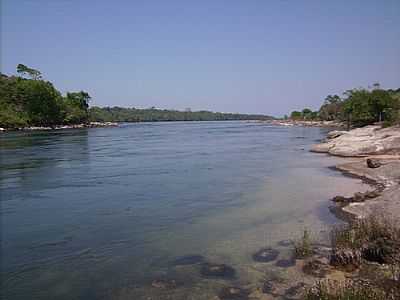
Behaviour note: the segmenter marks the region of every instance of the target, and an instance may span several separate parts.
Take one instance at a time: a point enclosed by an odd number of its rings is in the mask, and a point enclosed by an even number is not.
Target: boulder
[[[372,125],[345,132],[335,138],[329,139],[325,143],[314,145],[311,150],[314,152],[321,152],[344,157],[355,157],[379,154],[400,154],[400,126],[395,126],[382,129],[380,126]]]
[[[335,131],[330,131],[327,135],[327,139],[333,139],[338,137],[342,135],[347,133],[347,131],[343,131],[333,130]]]
[[[370,159],[370,158],[366,160],[366,161],[368,168],[378,168],[382,165],[380,161],[375,159]]]

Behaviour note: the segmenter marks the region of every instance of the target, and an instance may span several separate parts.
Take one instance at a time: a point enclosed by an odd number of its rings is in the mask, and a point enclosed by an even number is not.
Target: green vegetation
[[[306,258],[311,256],[313,251],[312,250],[312,246],[310,236],[308,231],[306,230],[304,230],[302,238],[298,241],[294,243],[294,251],[295,257],[299,259],[302,258]]]
[[[166,110],[158,109],[154,108],[144,109],[113,107],[92,107],[90,110],[90,121],[103,122],[144,122],[167,121],[213,121],[236,120],[270,120],[272,117],[264,115],[238,114],[213,112],[207,111],[188,111]]]
[[[0,127],[10,129],[14,129],[31,126],[45,126],[52,127],[59,125],[85,124],[90,121],[97,122],[139,122],[162,121],[209,121],[232,120],[265,120],[272,119],[272,117],[263,115],[256,115],[221,113],[215,113],[207,111],[199,111],[195,112],[189,111],[163,110],[154,108],[144,109],[113,107],[91,107],[89,110],[89,102],[91,98],[88,93],[83,91],[77,92],[69,92],[64,96],[55,88],[51,82],[43,80],[41,72],[21,64],[17,65],[17,72],[18,76],[8,76],[0,73]]]
[[[378,122],[384,122],[385,126],[400,123],[400,88],[396,90],[389,89],[387,90],[381,88],[379,84],[374,84],[372,88],[366,89],[362,88],[349,90],[343,93],[343,99],[337,95],[328,95],[318,112],[313,112],[307,108],[302,111],[293,111],[291,114],[291,119],[298,120],[312,120],[335,121],[346,122],[350,125],[358,127]]]
[[[9,128],[17,128],[29,126],[50,126],[83,123],[88,122],[88,104],[90,97],[88,93],[82,91],[78,92],[68,93],[64,96],[55,88],[51,82],[43,80],[40,71],[26,67],[20,63],[17,67],[17,72],[20,76],[7,76],[3,74],[0,75],[0,127]]]
[[[341,268],[352,265],[358,269],[351,280],[341,281],[335,281],[325,280],[317,282],[316,285],[306,290],[303,299],[306,300],[367,300],[400,299],[400,228],[395,220],[381,216],[373,216],[366,218],[353,221],[347,224],[334,227],[331,233],[331,239],[332,249],[330,262],[332,266]]]
[[[397,264],[400,260],[400,253],[398,253],[398,249],[400,249],[400,229],[394,221],[382,216],[373,216],[368,218],[354,221],[348,224],[336,227],[331,232],[331,241],[333,252],[336,252],[343,249],[347,249],[361,253],[362,257],[367,260],[380,263]]]

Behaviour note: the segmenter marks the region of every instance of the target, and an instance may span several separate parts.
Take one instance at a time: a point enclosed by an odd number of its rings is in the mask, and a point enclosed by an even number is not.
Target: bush
[[[333,254],[345,249],[355,252],[359,252],[364,259],[375,262],[392,264],[399,260],[399,256],[398,249],[400,249],[400,229],[394,220],[380,216],[372,216],[365,219],[357,220],[346,225],[335,227],[331,232],[331,242]]]

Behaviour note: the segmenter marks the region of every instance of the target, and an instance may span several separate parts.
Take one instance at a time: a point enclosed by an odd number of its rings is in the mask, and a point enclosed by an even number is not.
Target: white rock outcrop
[[[314,152],[327,153],[338,156],[351,157],[384,154],[400,154],[400,126],[395,126],[382,129],[380,126],[372,125],[345,132],[336,132],[329,136],[332,137],[324,143],[315,145],[310,150]]]

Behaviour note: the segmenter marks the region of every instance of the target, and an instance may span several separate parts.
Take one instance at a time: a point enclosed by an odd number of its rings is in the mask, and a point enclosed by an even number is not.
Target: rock
[[[201,275],[205,277],[220,277],[230,279],[235,277],[235,270],[231,267],[227,265],[223,264],[204,263],[202,266],[201,271]]]
[[[185,265],[191,265],[195,264],[202,263],[206,260],[205,259],[203,256],[199,255],[187,255],[185,256],[179,257],[172,261],[171,264],[176,266]]]
[[[278,289],[273,282],[269,281],[265,281],[263,285],[262,290],[263,293],[274,295],[278,292]]]
[[[301,282],[297,284],[296,285],[289,288],[285,291],[285,299],[299,299],[303,293],[304,292],[304,288],[306,285],[305,283]]]
[[[351,198],[349,198],[342,196],[336,196],[330,200],[337,203],[347,203],[351,202]]]
[[[380,192],[378,190],[374,190],[372,191],[368,191],[364,193],[364,197],[367,199],[372,199],[377,197],[380,196]]]
[[[368,168],[378,168],[382,165],[378,160],[374,159],[367,159],[366,161]]]
[[[175,280],[163,279],[156,279],[152,281],[152,287],[162,289],[172,289],[177,287],[177,285]]]
[[[295,259],[281,259],[276,262],[276,266],[284,268],[286,268],[294,266],[296,263]]]
[[[311,151],[316,152],[325,152],[334,155],[347,157],[356,156],[364,156],[378,154],[400,154],[400,126],[395,126],[382,129],[380,126],[373,125],[355,129],[348,132],[346,132],[335,138],[329,140],[325,143],[319,144],[312,147]]]
[[[351,202],[364,202],[366,198],[364,193],[358,192],[357,191],[351,199]]]
[[[358,250],[346,249],[335,249],[332,253],[330,259],[330,263],[332,266],[349,268],[351,269],[355,269],[359,267],[361,263],[361,260],[362,256],[360,251]]]
[[[356,192],[352,197],[336,196],[330,200],[334,201],[333,202],[341,204],[345,204],[357,202],[363,202],[366,200],[375,198],[379,196],[381,196],[380,195],[379,191],[375,190],[373,191],[368,191],[363,193],[359,192]]]
[[[292,244],[294,244],[292,240],[282,240],[278,242],[278,245],[284,247],[289,247],[294,245]]]
[[[334,131],[330,131],[327,135],[327,139],[334,139],[348,132],[344,131],[341,131],[335,130]]]
[[[221,300],[247,300],[249,295],[248,291],[245,290],[238,287],[224,287],[220,292],[218,296]]]
[[[252,255],[253,259],[254,260],[258,262],[268,262],[273,261],[278,257],[279,253],[279,251],[275,249],[269,248],[265,248],[261,249]]]

